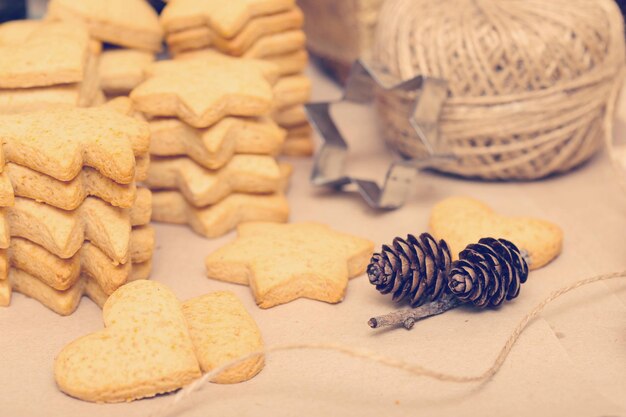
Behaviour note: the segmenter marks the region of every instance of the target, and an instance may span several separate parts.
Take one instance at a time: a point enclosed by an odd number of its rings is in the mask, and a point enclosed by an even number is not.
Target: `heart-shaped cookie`
[[[209,372],[231,361],[263,349],[262,337],[256,323],[236,296],[229,292],[210,293],[181,303],[167,287],[156,282],[143,280],[130,283],[116,290],[106,302],[103,309],[105,329],[78,339],[65,347],[58,356],[55,365],[55,378],[60,389],[70,395],[84,400],[98,402],[120,402],[149,397],[181,388],[200,376],[202,371]],[[263,369],[264,356],[255,356],[225,370],[211,381],[218,383],[236,383],[250,379]]]
[[[538,269],[552,261],[562,251],[563,233],[559,226],[544,220],[527,217],[508,217],[497,214],[487,205],[475,199],[464,197],[451,197],[440,202],[433,208],[429,224],[430,233],[437,239],[444,239],[449,246],[453,257],[457,258],[459,253],[469,244],[478,242],[482,237],[504,238],[509,240],[528,253],[530,258],[530,269]]]
[[[162,284],[144,280],[130,283],[113,293],[104,306],[103,313],[105,329],[78,339],[66,346],[57,357],[54,370],[57,383],[61,390],[79,399],[97,402],[114,402],[129,401],[175,390],[202,376],[180,302],[172,292]]]
[[[225,291],[208,294],[186,301],[182,306],[185,317],[189,326],[191,338],[196,348],[196,354],[203,372],[209,372],[232,361],[263,349],[263,343],[261,335],[256,323],[235,294]],[[227,369],[211,381],[223,384],[231,384],[245,381],[250,379],[260,372],[264,365],[264,356],[255,356]]]

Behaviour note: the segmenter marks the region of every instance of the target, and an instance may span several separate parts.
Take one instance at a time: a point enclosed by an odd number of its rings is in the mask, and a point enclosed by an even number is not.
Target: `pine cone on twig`
[[[407,239],[395,238],[391,247],[384,244],[382,251],[373,255],[367,271],[371,283],[383,294],[392,293],[394,301],[398,302],[406,300],[414,307],[438,299],[447,289],[447,274],[450,268],[451,260],[449,248],[443,240],[438,243],[430,234],[424,233],[417,238],[412,235],[408,235]]]
[[[488,306],[499,306],[505,299],[509,300],[518,296],[521,283],[526,282],[528,275],[528,266],[519,249],[512,243],[504,239],[483,238],[476,244],[470,244],[459,254],[459,259],[452,264],[448,284],[450,291],[463,302],[470,302],[481,308]]]
[[[478,243],[468,245],[460,254],[458,260],[451,264],[448,246],[443,240],[438,243],[428,234],[422,234],[418,240],[410,234],[407,240],[396,238],[391,247],[385,245],[380,253],[375,253],[368,268],[369,281],[383,294],[392,292],[394,301],[410,300],[411,306],[416,308],[401,310],[384,315],[371,318],[367,323],[373,328],[400,324],[409,330],[419,320],[439,314],[463,304],[470,303],[480,308],[488,306],[499,306],[503,301],[515,298],[519,293],[521,284],[527,281],[529,269],[525,257],[514,244],[504,239],[483,238]]]

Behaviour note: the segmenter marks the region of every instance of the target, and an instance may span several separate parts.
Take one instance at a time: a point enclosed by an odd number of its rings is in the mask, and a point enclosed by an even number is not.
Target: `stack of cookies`
[[[74,24],[78,23],[87,25],[92,38],[105,43],[105,48],[99,64],[100,86],[108,98],[127,94],[143,80],[143,69],[155,60],[155,56],[162,48],[162,32],[156,11],[144,0],[50,0],[46,19],[64,21]]]
[[[113,291],[130,280],[147,278],[150,272],[155,235],[149,224],[151,212],[151,196],[149,190],[136,187],[136,183],[146,177],[148,168],[150,132],[146,123],[106,107],[85,109],[61,109],[0,116],[0,139],[3,144],[0,183],[0,205],[4,207],[0,215],[0,305],[8,305],[12,289],[37,300],[59,314],[68,315],[74,312],[84,292],[101,306]]]
[[[314,145],[312,135],[312,128],[308,122],[304,106],[305,103],[309,101],[311,94],[311,84],[309,79],[303,75],[296,75],[282,78],[277,84],[274,90],[277,101],[284,104],[273,112],[273,118],[279,125],[287,131],[287,137],[284,146],[281,153],[288,156],[311,156],[314,152]]]
[[[35,20],[19,20],[0,25],[0,91],[0,114],[18,113],[60,107],[88,107],[99,103],[101,99],[98,83],[97,67],[101,46],[99,42],[91,41],[85,26],[78,24],[43,22]]]
[[[276,94],[288,98],[281,107],[274,109],[273,116],[280,126],[288,131],[283,153],[296,156],[305,156],[313,153],[312,131],[307,121],[303,105],[310,97],[310,80],[303,75],[308,59],[305,47],[305,36],[303,30],[303,14],[293,0],[230,0],[226,2],[221,0],[170,0],[162,12],[161,19],[170,53],[177,59],[202,55],[209,50],[232,56],[259,59],[274,63],[278,68],[281,79],[276,86]]]
[[[291,170],[276,163],[275,155],[282,149],[285,133],[269,116],[274,106],[273,85],[278,77],[277,67],[267,62],[215,55],[177,61],[161,61],[152,65],[147,72],[147,79],[130,93],[134,104],[148,119],[152,134],[151,149],[152,159],[146,184],[153,190],[153,221],[189,225],[198,233],[207,237],[216,237],[224,234],[246,221],[263,221],[286,222],[290,210],[283,192]]]

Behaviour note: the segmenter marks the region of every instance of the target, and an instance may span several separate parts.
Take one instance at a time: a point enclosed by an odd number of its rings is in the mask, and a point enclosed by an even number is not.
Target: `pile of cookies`
[[[2,143],[0,186],[0,246],[0,305],[9,305],[12,289],[37,300],[58,314],[69,315],[76,309],[84,292],[100,305],[119,287],[131,280],[147,278],[150,272],[154,243],[154,231],[149,224],[151,213],[151,195],[149,190],[137,187],[137,182],[146,178],[149,160],[150,131],[145,123],[107,107],[59,109],[0,116],[0,136]]]
[[[277,164],[275,156],[282,149],[285,133],[269,116],[276,103],[275,84],[279,73],[275,65],[262,61],[228,57],[218,53],[193,59],[159,61],[148,68],[146,80],[133,90],[130,96],[136,108],[148,118],[152,136],[151,149],[152,158],[146,183],[153,191],[153,221],[190,225],[198,233],[207,237],[222,236],[242,222],[251,221],[285,222],[290,211],[284,193],[291,168]]]
[[[127,94],[143,80],[143,69],[155,60],[155,54],[161,51],[163,34],[156,11],[144,0],[50,0],[46,19],[67,22],[72,25],[83,24],[87,26],[92,38],[106,44],[99,63],[100,87],[108,98]]]
[[[102,44],[96,41],[91,41],[86,27],[80,24],[45,22],[33,20],[20,20],[0,25],[0,102],[0,114],[18,113],[60,107],[86,107],[101,103],[102,99],[98,84],[97,64]]]
[[[226,2],[219,0],[170,0],[161,15],[161,22],[165,32],[166,40],[171,55],[178,59],[201,56],[210,51],[217,51],[230,56],[260,59],[274,64],[278,67],[281,79],[276,86],[277,94],[282,94],[289,99],[281,106],[274,109],[273,116],[280,126],[287,130],[287,137],[283,151],[285,155],[304,156],[313,154],[312,130],[307,121],[303,104],[309,100],[311,87],[310,81],[303,73],[309,59],[305,47],[306,40],[303,30],[303,15],[294,0],[230,0]]]

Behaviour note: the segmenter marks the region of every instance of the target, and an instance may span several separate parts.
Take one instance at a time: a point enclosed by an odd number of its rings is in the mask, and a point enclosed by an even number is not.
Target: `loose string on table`
[[[527,314],[522,318],[509,337],[491,366],[480,374],[467,376],[451,374],[430,369],[424,366],[384,355],[368,350],[332,343],[309,343],[278,345],[254,352],[229,362],[207,373],[178,392],[171,401],[151,416],[154,417],[168,417],[179,406],[190,401],[192,395],[210,382],[223,372],[232,367],[240,364],[253,358],[275,352],[299,350],[322,350],[340,353],[350,357],[362,359],[391,368],[405,371],[415,376],[428,377],[439,381],[459,383],[484,382],[490,379],[499,371],[515,344],[531,322],[553,301],[563,295],[580,287],[597,282],[617,278],[626,278],[626,270],[597,276],[581,280],[561,288],[555,291],[538,304]]]

